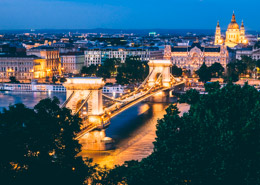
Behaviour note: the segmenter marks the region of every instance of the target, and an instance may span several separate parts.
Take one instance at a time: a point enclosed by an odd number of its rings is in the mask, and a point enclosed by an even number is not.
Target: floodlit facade
[[[19,56],[14,57],[2,56],[0,58],[0,77],[3,83],[4,82],[9,81],[9,78],[12,76],[17,77],[15,78],[21,82],[25,82],[25,83],[29,82],[33,79],[33,75],[34,69],[33,70],[34,64],[34,60],[38,59],[37,58],[36,56],[29,56],[17,57]]]
[[[229,25],[228,26],[226,33],[226,37],[224,39],[221,34],[221,29],[218,21],[215,35],[215,45],[225,45],[232,48],[239,44],[247,44],[248,42],[245,35],[245,29],[243,21],[242,20],[241,27],[237,24],[235,14],[233,13],[231,21]]]
[[[229,61],[229,53],[226,47],[227,46],[201,46],[201,44],[197,41],[190,46],[173,46],[168,45],[165,47],[165,51],[164,58],[170,60],[171,60],[172,64],[177,66],[177,67],[192,71],[190,72],[193,72],[199,69],[203,63],[204,61],[207,66],[211,66],[213,63],[217,62],[219,63],[225,68]]]
[[[43,78],[50,77],[61,74],[61,68],[59,56],[59,52],[58,50],[51,47],[47,47],[43,46],[42,47],[32,48],[29,50],[27,50],[27,55],[33,55],[38,57],[40,59],[35,60],[34,73],[34,78],[39,78],[37,79]]]

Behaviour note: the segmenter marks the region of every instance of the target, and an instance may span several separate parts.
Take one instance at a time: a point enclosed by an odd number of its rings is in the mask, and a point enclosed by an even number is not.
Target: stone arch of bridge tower
[[[160,78],[161,74],[162,73],[156,73],[155,77],[155,81],[156,81]]]
[[[172,64],[170,60],[150,60],[148,64],[149,66],[150,75],[149,73],[148,85],[151,87],[154,86],[158,78],[158,74],[160,74],[161,78],[162,84],[164,87],[170,87],[171,85],[171,74],[170,70],[172,66]]]
[[[78,110],[85,100],[88,107],[87,108],[87,113],[88,119],[91,124],[100,125],[102,124],[102,120],[101,117],[104,113],[103,106],[102,93],[102,89],[105,84],[102,78],[68,78],[64,85],[66,88],[67,99],[69,96],[69,100],[66,104],[66,107],[70,109],[71,109],[73,114],[77,113]]]
[[[83,111],[87,113],[88,113],[89,107],[88,108],[89,104],[88,101],[86,102],[85,103],[84,102],[85,100],[86,99],[83,99],[79,100],[76,104],[76,110],[78,110],[80,115],[81,115]],[[83,103],[84,103],[84,105],[83,106],[80,111],[79,108],[80,110],[80,106],[81,107]]]

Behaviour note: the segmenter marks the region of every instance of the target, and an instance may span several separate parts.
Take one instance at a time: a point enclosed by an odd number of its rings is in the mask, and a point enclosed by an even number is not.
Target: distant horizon
[[[52,29],[48,28],[44,29],[37,29],[31,28],[33,29],[12,29],[0,30],[0,34],[11,33],[58,33],[71,32],[76,33],[74,32],[85,33],[99,33],[116,34],[120,34],[120,32],[127,34],[132,34],[130,33],[137,34],[143,34],[141,35],[147,34],[150,32],[155,32],[158,34],[165,35],[169,34],[170,35],[187,35],[187,33],[196,34],[196,36],[210,35],[210,36],[215,34],[215,29],[180,29],[182,28],[176,29],[166,29],[162,28],[132,29],[128,29],[108,28],[102,28],[82,29],[77,29],[73,28],[69,29],[62,29],[56,28]],[[248,34],[260,34],[260,31],[256,30],[246,30],[247,35]],[[224,34],[226,30],[224,28],[221,33]],[[35,31],[30,31],[33,30]]]

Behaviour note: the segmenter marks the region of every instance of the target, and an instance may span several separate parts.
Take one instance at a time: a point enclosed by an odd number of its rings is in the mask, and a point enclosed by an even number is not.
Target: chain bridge
[[[71,109],[73,114],[77,114],[83,119],[83,123],[80,134],[78,132],[77,138],[82,145],[82,150],[106,150],[113,147],[113,140],[105,136],[105,130],[111,123],[111,119],[123,111],[136,104],[147,99],[151,101],[165,101],[165,98],[169,97],[170,91],[174,91],[176,88],[183,87],[184,81],[174,78],[171,74],[170,69],[172,66],[171,60],[150,60],[148,64],[149,66],[149,74],[139,87],[134,89],[133,91],[125,94],[118,98],[113,98],[102,93],[102,89],[105,84],[102,78],[92,77],[82,77],[68,78],[64,85],[66,88],[67,98],[62,106]],[[103,102],[103,97],[107,100],[105,104]]]

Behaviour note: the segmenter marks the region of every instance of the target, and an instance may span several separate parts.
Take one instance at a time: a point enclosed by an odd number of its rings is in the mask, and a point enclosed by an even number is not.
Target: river
[[[141,102],[121,113],[112,119],[111,120],[111,124],[106,131],[106,135],[114,139],[115,141],[116,149],[108,151],[98,151],[94,152],[86,151],[82,151],[81,154],[84,157],[88,157],[93,158],[94,162],[100,164],[101,166],[105,165],[108,167],[112,167],[115,165],[119,165],[124,163],[124,161],[135,160],[140,160],[146,157],[152,153],[153,149],[153,143],[156,137],[156,128],[157,120],[163,118],[165,110],[170,103],[157,103]],[[10,104],[20,103],[24,103],[27,107],[32,108],[42,99],[47,98],[51,98],[55,96],[59,98],[61,102],[65,101],[66,97],[65,93],[50,93],[28,92],[0,92],[0,110],[3,110],[3,108],[7,108]],[[182,104],[183,105],[178,105],[180,110],[182,113],[188,111],[189,107],[188,105]],[[174,99],[171,99],[171,103],[175,101]]]

